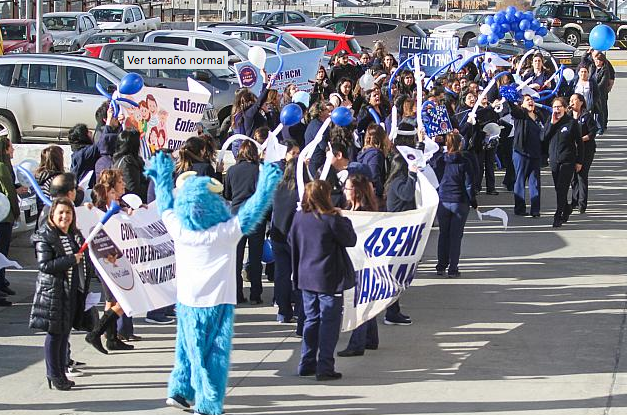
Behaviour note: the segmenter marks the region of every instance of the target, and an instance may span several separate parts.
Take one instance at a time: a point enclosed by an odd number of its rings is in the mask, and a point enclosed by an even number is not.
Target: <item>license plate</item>
[[[573,62],[572,61],[571,59],[560,59],[559,62],[560,64],[569,65]]]

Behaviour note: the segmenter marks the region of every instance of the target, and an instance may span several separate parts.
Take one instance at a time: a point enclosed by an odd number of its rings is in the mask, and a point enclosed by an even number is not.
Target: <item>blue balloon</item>
[[[499,24],[501,24],[505,22],[506,20],[505,13],[504,15],[501,11],[494,16],[494,21]]]
[[[512,23],[517,22],[518,19],[516,18],[515,13],[511,14],[506,14],[506,18],[509,23]]]
[[[546,27],[542,26],[537,30],[536,29],[536,34],[541,36],[543,37],[547,35],[548,33],[548,29]]]
[[[303,113],[302,109],[299,105],[294,103],[290,103],[283,107],[280,113],[280,120],[283,125],[288,127],[297,124],[302,119]]]
[[[488,36],[488,43],[492,45],[497,44],[499,40],[499,36],[493,33]]]
[[[500,24],[495,22],[491,26],[490,24],[491,31],[492,29],[492,34],[497,34],[501,31],[501,27]]]
[[[510,25],[506,23],[502,23],[501,26],[501,31],[504,33],[506,33],[510,31],[511,29]]]
[[[479,46],[484,46],[488,45],[488,36],[483,34],[481,34],[478,36],[477,43]]]
[[[36,194],[45,205],[50,206],[52,205],[52,201],[44,194],[36,179],[29,170],[20,165],[15,168],[19,171],[26,176]]]
[[[272,263],[275,261],[275,260],[270,240],[266,239],[264,241],[262,255],[262,259],[261,257],[262,262],[267,263],[265,264]]]
[[[515,32],[514,33],[514,39],[517,41],[522,41],[524,38],[524,32],[523,32],[519,30]]]
[[[523,19],[524,13],[521,11],[517,11],[515,14],[516,20],[519,21]]]
[[[533,19],[531,22],[531,27],[530,25],[531,30],[537,31],[542,25],[541,24],[537,19]]]
[[[125,95],[132,95],[138,93],[142,89],[144,84],[142,77],[138,74],[133,72],[127,74],[122,78],[118,87],[119,93]]]
[[[529,11],[528,11],[523,14],[524,19],[528,20],[530,23],[534,18],[533,12]]]
[[[615,43],[616,37],[615,33],[612,28],[606,25],[602,24],[598,25],[591,30],[589,37],[589,43],[592,48],[598,51],[606,51],[610,49]]]
[[[534,44],[533,40],[525,40],[524,43],[525,48],[529,49],[533,47],[534,45]]]
[[[527,20],[521,20],[519,24],[519,27],[521,31],[525,31],[530,29],[530,22]]]
[[[491,26],[494,22],[494,17],[492,16],[487,16],[485,19],[485,24],[487,24]]]
[[[331,119],[333,123],[339,126],[343,127],[347,126],[351,124],[353,120],[353,116],[350,110],[346,107],[341,106],[341,107],[336,108],[332,111],[331,115]]]
[[[512,6],[508,6],[506,9],[506,15],[515,15],[516,11],[516,7]]]

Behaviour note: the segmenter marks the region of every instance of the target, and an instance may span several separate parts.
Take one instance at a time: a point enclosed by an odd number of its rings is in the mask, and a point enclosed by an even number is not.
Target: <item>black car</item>
[[[552,32],[566,43],[574,47],[578,47],[582,43],[587,43],[592,29],[598,25],[604,24],[612,28],[616,34],[617,40],[627,40],[627,21],[622,20],[612,13],[601,8],[583,1],[570,1],[566,2],[558,1],[547,1],[535,9],[534,13],[536,18]]]

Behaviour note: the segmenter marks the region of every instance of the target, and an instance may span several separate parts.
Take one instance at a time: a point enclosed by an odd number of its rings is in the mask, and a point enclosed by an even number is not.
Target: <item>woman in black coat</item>
[[[335,372],[334,361],[334,352],[338,341],[342,317],[343,291],[354,286],[354,272],[347,254],[341,252],[347,247],[355,246],[357,238],[350,219],[342,216],[339,209],[333,207],[331,199],[331,186],[325,181],[315,180],[306,184],[300,211],[295,214],[288,238],[291,250],[293,277],[302,293],[305,318],[303,333],[303,341],[298,371],[300,376],[314,376],[320,381],[341,379],[341,373]]]
[[[571,186],[572,188],[572,209],[578,208],[580,213],[585,213],[587,207],[588,193],[588,175],[596,150],[596,142],[595,138],[598,130],[598,125],[591,113],[586,110],[586,103],[582,95],[576,93],[571,96],[569,101],[570,115],[577,120],[581,128],[583,153],[583,159],[582,168],[574,174]]]
[[[113,168],[118,169],[122,171],[126,192],[139,196],[144,203],[147,199],[148,179],[143,175],[144,165],[144,160],[139,156],[140,144],[139,132],[135,130],[124,130],[119,136],[116,145],[116,150],[113,156]]]
[[[30,317],[30,327],[47,332],[44,347],[48,386],[61,390],[68,390],[74,385],[65,375],[68,341],[70,332],[73,326],[80,329],[80,317],[84,308],[84,294],[88,291],[90,275],[83,253],[78,252],[84,240],[76,227],[74,206],[70,199],[62,197],[54,200],[46,224],[35,233],[31,239],[35,246],[39,270],[37,278],[36,290]],[[83,294],[79,297],[79,291]]]
[[[553,227],[561,227],[563,223],[568,221],[572,208],[567,201],[568,191],[572,181],[574,173],[581,171],[583,164],[583,154],[581,129],[578,121],[566,113],[567,105],[565,98],[559,96],[553,100],[552,106],[553,112],[551,118],[544,127],[543,141],[549,142],[549,157],[557,200],[557,207],[554,216]]]

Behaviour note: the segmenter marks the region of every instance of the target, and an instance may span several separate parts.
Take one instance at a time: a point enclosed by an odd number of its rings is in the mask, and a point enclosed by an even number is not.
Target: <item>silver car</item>
[[[432,36],[441,36],[448,37],[457,36],[460,40],[460,47],[468,47],[468,41],[476,37],[480,34],[480,26],[484,23],[487,16],[493,16],[495,12],[473,12],[464,15],[456,22],[443,25],[435,28],[432,33]]]
[[[304,43],[289,33],[276,28],[267,26],[251,25],[232,23],[211,23],[198,28],[199,31],[203,31],[237,37],[244,41],[256,41],[272,43],[276,44],[280,35],[282,34],[282,45],[288,47],[294,51],[304,51],[309,49]]]
[[[99,31],[97,23],[93,16],[89,13],[83,12],[57,12],[53,13],[48,13],[44,14],[43,21],[46,26],[53,37],[54,50],[58,52],[76,51],[83,47],[89,37]]]

